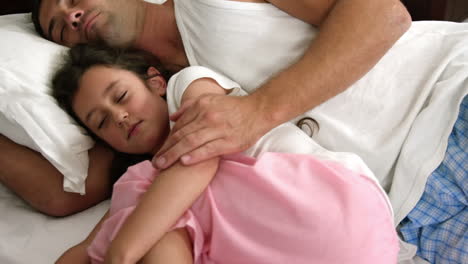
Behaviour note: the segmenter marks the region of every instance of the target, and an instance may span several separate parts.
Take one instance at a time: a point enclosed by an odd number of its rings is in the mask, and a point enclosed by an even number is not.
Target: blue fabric
[[[445,157],[441,164],[428,178],[424,192],[420,200],[415,207],[402,222],[400,226],[400,231],[405,241],[414,244],[418,247],[417,254],[431,263],[441,264],[450,263],[468,263],[468,200],[467,196],[468,190],[468,97],[465,97],[462,102],[459,115],[448,141],[448,146]]]

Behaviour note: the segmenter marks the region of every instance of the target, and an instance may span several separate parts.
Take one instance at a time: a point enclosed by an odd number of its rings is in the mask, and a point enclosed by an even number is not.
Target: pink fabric
[[[223,158],[216,176],[206,190],[173,228],[184,227],[188,229],[193,241],[195,263],[256,263],[260,264],[285,263],[306,264],[314,263],[341,264],[345,263],[376,264],[397,263],[398,242],[389,207],[382,192],[371,179],[347,169],[336,162],[319,160],[311,155],[276,153],[266,153],[255,159],[238,155]],[[115,185],[111,208],[111,217],[103,226],[88,251],[94,263],[100,263],[109,244],[125,219],[133,210],[141,194],[146,190],[157,173],[147,161],[131,167],[128,171]]]

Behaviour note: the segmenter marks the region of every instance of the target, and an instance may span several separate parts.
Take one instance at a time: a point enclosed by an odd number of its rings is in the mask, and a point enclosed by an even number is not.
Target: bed
[[[9,264],[20,264],[33,263],[42,264],[53,263],[66,249],[84,239],[108,208],[108,202],[104,202],[96,206],[85,211],[69,217],[61,218],[57,218],[46,216],[36,211],[30,207],[3,186],[0,186],[0,209],[1,213],[0,220],[0,263]]]
[[[0,47],[0,133],[18,143],[29,147],[41,153],[65,175],[64,189],[83,194],[83,184],[86,172],[81,165],[87,161],[87,152],[93,145],[92,140],[86,136],[83,130],[77,127],[71,119],[53,103],[53,99],[48,94],[48,81],[59,57],[66,49],[43,39],[35,34],[29,13],[0,16],[0,35],[2,39]],[[35,263],[40,264],[52,263],[69,247],[84,239],[108,208],[108,201],[75,215],[63,218],[49,217],[37,212],[0,184],[0,263],[13,264]],[[427,263],[418,258],[398,263],[402,264]],[[44,119],[44,113],[49,113],[46,117],[54,119],[54,126],[50,126],[50,122]]]

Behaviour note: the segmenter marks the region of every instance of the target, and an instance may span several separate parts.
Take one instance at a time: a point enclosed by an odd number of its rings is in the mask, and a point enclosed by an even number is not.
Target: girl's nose
[[[115,119],[118,126],[123,126],[128,120],[128,116],[129,116],[127,112],[125,111],[119,111],[121,112],[117,112],[115,116]]]

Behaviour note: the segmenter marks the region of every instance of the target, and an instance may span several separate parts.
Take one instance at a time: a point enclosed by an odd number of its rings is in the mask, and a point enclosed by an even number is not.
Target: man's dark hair
[[[45,34],[41,27],[39,19],[39,13],[41,5],[42,0],[31,0],[32,2],[32,12],[31,17],[35,28],[39,35],[40,35],[45,38],[46,38]]]
[[[79,44],[70,49],[66,55],[63,63],[53,77],[52,82],[52,95],[57,101],[60,107],[73,117],[77,123],[86,129],[89,135],[97,141],[103,142],[88,128],[86,127],[76,115],[72,108],[73,99],[78,91],[80,80],[86,71],[95,66],[103,66],[117,68],[127,70],[136,74],[142,81],[152,76],[147,76],[147,71],[150,66],[156,67],[163,77],[168,80],[172,73],[162,67],[160,62],[153,56],[146,52],[134,50],[122,50],[107,48],[109,47]],[[151,158],[149,155],[139,155],[120,153],[116,153],[111,169],[111,179],[113,183],[123,174],[128,167],[143,160]]]

